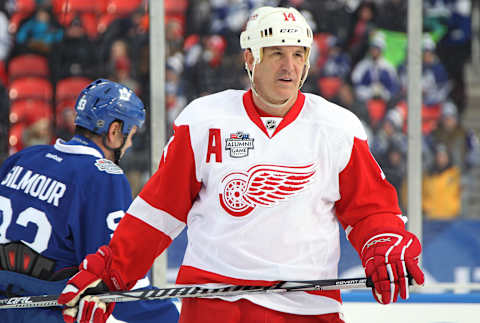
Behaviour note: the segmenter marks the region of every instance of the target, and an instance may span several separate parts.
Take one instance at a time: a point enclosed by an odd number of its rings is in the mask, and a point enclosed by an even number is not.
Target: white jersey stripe
[[[172,240],[185,228],[185,224],[174,217],[168,213],[158,209],[152,206],[145,201],[141,197],[137,196],[130,206],[126,212],[133,216],[152,226],[158,230],[168,235]]]

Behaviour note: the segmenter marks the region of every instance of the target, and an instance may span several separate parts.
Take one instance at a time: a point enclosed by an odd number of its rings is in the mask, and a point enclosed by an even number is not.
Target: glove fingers
[[[84,296],[79,303],[79,310],[80,316],[78,319],[80,323],[90,323],[91,321],[92,313],[95,306],[95,303],[91,301],[91,296]]]
[[[406,267],[408,272],[413,278],[418,285],[423,285],[424,283],[424,274],[422,270],[420,268],[418,264],[418,260],[416,259],[412,259],[414,260],[407,260],[406,263]]]
[[[99,300],[98,297],[86,296],[79,302],[79,312],[80,314],[78,318],[77,318],[80,323],[105,323],[108,317],[113,310],[113,305],[109,306],[107,311],[107,305]]]
[[[63,318],[66,323],[73,323],[75,322],[78,310],[78,308],[74,307],[76,308],[67,308],[62,311]]]
[[[380,303],[385,304],[392,302],[392,296],[396,295],[397,292],[394,280],[394,274],[390,264],[385,264],[383,257],[376,257],[375,261],[371,263],[370,270],[373,271],[371,277],[374,284],[375,289],[376,293],[376,298]]]
[[[390,298],[388,299],[388,303],[384,303],[386,304],[394,302],[396,302],[398,298],[398,295],[400,291],[400,289],[397,278],[399,274],[396,266],[390,263],[389,262],[386,266],[388,274],[390,285],[390,289],[389,287],[390,295],[389,293]]]
[[[95,286],[99,284],[101,280],[95,275],[87,271],[81,271],[71,278],[67,285],[62,292],[58,299],[58,304],[64,304],[68,306],[74,306],[77,304],[81,294],[87,289]],[[84,287],[82,288],[78,286]]]
[[[404,261],[397,261],[395,264],[396,270],[397,268],[398,281],[396,282],[399,287],[400,295],[400,297],[404,299],[408,299],[409,297],[409,283],[407,275],[407,271],[406,266]]]
[[[100,302],[97,297],[97,301],[95,301],[95,306],[93,316],[93,322],[96,323],[105,323],[108,316],[109,315],[105,315],[106,313],[106,305],[104,302]]]

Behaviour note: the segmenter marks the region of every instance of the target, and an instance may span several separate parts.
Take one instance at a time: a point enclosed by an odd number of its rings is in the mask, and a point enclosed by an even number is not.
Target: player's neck
[[[269,105],[267,101],[254,93],[252,93],[252,97],[255,105],[257,109],[263,111],[265,114],[278,117],[282,117],[286,115],[289,111],[296,101],[298,96],[298,92],[296,92],[296,94],[290,98],[288,100],[286,104],[282,107],[276,107]]]
[[[112,150],[106,148],[101,137],[99,137],[95,136],[95,137],[90,138],[102,151],[106,159],[113,161],[114,161],[114,154]]]

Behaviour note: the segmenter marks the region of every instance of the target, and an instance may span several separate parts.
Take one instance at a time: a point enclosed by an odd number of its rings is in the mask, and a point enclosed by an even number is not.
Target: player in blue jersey
[[[78,271],[78,266],[87,254],[94,253],[100,246],[108,243],[119,221],[130,204],[132,199],[130,186],[122,170],[117,164],[125,152],[132,144],[132,137],[145,120],[145,111],[143,103],[129,88],[108,80],[100,79],[90,83],[79,95],[76,103],[75,136],[69,141],[58,140],[54,145],[40,145],[27,148],[9,157],[0,167],[0,298],[25,295],[59,294],[65,286],[67,280]],[[178,322],[178,312],[172,301],[138,302],[116,304],[112,316],[127,322]],[[20,322],[63,322],[61,308],[0,310],[1,323]],[[139,280],[137,287],[148,287],[148,279],[144,279],[143,284]],[[80,313],[77,319],[83,321]]]

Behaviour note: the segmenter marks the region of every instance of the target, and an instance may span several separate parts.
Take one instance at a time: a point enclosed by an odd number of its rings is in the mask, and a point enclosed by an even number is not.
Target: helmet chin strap
[[[113,152],[114,156],[114,163],[118,165],[121,158],[121,152],[126,143],[126,138],[127,140],[128,135],[124,135],[123,138],[122,145],[118,148],[113,148],[109,146],[106,142],[106,135],[103,135],[102,138],[102,142],[105,148]]]

